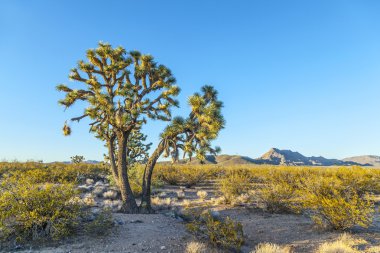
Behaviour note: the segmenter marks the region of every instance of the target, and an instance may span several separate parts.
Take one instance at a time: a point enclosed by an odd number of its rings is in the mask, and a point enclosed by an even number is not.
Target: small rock
[[[120,220],[116,220],[115,223],[119,225],[123,225],[126,223],[124,221]]]
[[[160,248],[161,250],[165,250],[166,248],[166,246],[161,246]]]
[[[130,223],[143,223],[143,221],[139,220],[131,220]]]
[[[212,211],[211,209],[210,214],[214,219],[220,219],[221,215],[220,212],[213,210]]]

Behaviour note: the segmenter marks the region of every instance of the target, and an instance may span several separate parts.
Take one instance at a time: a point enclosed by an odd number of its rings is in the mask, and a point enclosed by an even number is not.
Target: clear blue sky
[[[175,110],[174,115],[186,114],[186,98],[204,84],[212,84],[218,89],[225,104],[224,113],[228,123],[215,144],[222,146],[223,153],[257,157],[272,147],[295,150],[307,155],[320,155],[330,158],[341,158],[354,155],[371,154],[380,155],[380,1],[357,0],[295,1],[203,1],[155,1],[28,1],[2,0],[0,6],[0,159],[41,159],[45,161],[68,160],[70,156],[77,154],[83,155],[88,159],[101,159],[104,151],[102,144],[89,134],[86,122],[72,124],[73,134],[69,137],[63,137],[61,129],[65,120],[78,114],[83,110],[80,106],[64,111],[56,102],[63,96],[54,89],[58,83],[69,83],[67,76],[78,60],[84,58],[86,49],[96,47],[99,40],[152,54],[160,62],[170,67],[183,91],[179,98],[184,109]],[[143,128],[153,143],[157,143],[158,135],[164,124],[154,123]]]

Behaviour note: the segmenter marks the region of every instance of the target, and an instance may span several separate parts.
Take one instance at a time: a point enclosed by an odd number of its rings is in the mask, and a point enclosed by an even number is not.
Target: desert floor
[[[177,194],[182,188],[175,186],[166,186],[158,190],[160,195],[164,198],[171,198],[171,205],[166,207],[157,207],[157,214],[146,215],[142,214],[135,215],[117,213],[113,214],[116,225],[108,235],[98,237],[78,236],[67,239],[58,243],[42,245],[32,245],[17,252],[41,252],[45,253],[56,252],[60,253],[67,252],[131,252],[184,252],[187,242],[198,240],[194,236],[187,232],[184,221],[176,215],[183,207],[184,201],[191,206],[208,206],[219,213],[222,217],[229,216],[234,219],[240,221],[243,225],[245,237],[245,243],[241,252],[249,252],[254,249],[257,244],[263,242],[270,242],[291,247],[295,253],[313,252],[317,246],[324,242],[333,240],[343,233],[341,232],[318,230],[308,217],[302,215],[280,214],[269,214],[251,205],[244,205],[232,207],[220,205],[212,205],[210,200],[214,195],[214,187],[209,183],[189,189],[184,189],[185,198],[178,200]],[[372,226],[366,230],[358,228],[348,231],[356,238],[363,238],[367,243],[359,245],[359,249],[380,245],[380,216],[378,211]],[[208,191],[208,197],[203,201],[198,198],[196,194],[200,190]]]

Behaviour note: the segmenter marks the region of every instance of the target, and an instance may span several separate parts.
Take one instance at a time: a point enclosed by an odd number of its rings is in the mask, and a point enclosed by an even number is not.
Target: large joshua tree
[[[174,98],[180,91],[179,87],[175,85],[175,79],[168,68],[155,62],[151,55],[143,55],[137,51],[131,51],[127,53],[123,47],[112,48],[110,44],[100,43],[98,48],[87,50],[87,56],[88,62],[79,61],[77,68],[72,68],[69,78],[85,86],[81,89],[74,89],[62,84],[57,86],[58,90],[66,93],[66,97],[58,102],[67,108],[71,106],[77,101],[85,101],[87,105],[82,115],[71,119],[73,121],[79,121],[87,117],[91,120],[90,131],[95,133],[100,139],[105,140],[108,148],[108,153],[112,166],[112,172],[120,188],[123,204],[122,212],[138,213],[138,208],[128,180],[128,142],[133,132],[146,122],[146,117],[159,120],[169,121],[171,117],[170,108],[179,104]],[[65,135],[69,135],[71,131],[70,127],[65,123],[63,130]]]
[[[98,48],[87,50],[87,56],[88,62],[78,61],[78,67],[71,70],[69,78],[82,85],[83,89],[74,89],[62,84],[57,86],[58,90],[66,93],[66,97],[58,102],[67,108],[71,106],[78,100],[86,102],[87,106],[82,115],[72,118],[71,121],[79,121],[86,117],[90,118],[90,130],[98,138],[105,142],[108,150],[107,158],[110,164],[113,176],[120,189],[123,203],[122,211],[131,213],[152,211],[150,203],[150,189],[152,174],[155,165],[160,155],[171,156],[175,162],[181,152],[190,159],[194,154],[202,161],[207,152],[215,153],[219,148],[212,148],[210,142],[217,137],[218,133],[224,126],[224,120],[221,114],[222,103],[217,99],[217,92],[210,86],[203,86],[201,94],[196,93],[188,99],[192,111],[186,119],[176,117],[170,122],[161,135],[159,144],[146,163],[142,185],[143,190],[141,206],[138,207],[130,186],[128,176],[128,169],[135,162],[137,158],[145,155],[149,146],[143,144],[145,137],[140,131],[142,125],[146,123],[146,118],[167,121],[171,120],[171,107],[179,105],[175,98],[181,90],[175,84],[175,80],[169,69],[162,65],[158,65],[150,55],[143,55],[136,51],[127,52],[122,47],[112,48],[109,44],[99,43]],[[65,135],[69,135],[72,131],[66,122],[63,129]]]

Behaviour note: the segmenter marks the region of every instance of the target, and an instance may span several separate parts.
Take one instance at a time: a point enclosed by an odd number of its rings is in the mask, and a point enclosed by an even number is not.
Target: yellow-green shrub
[[[70,234],[74,229],[77,223],[80,212],[79,203],[76,197],[77,193],[72,184],[59,184],[45,183],[39,184],[25,176],[4,177],[1,182],[0,193],[0,233],[3,240],[11,238],[21,241],[31,239],[50,238],[57,239]]]
[[[96,180],[110,174],[109,168],[103,164],[69,164],[59,163],[45,164],[32,162],[24,163],[20,163],[0,163],[0,178],[4,175],[8,174],[15,175],[27,174],[30,178],[36,182],[64,183],[72,183],[76,182],[83,181],[87,178],[92,178]]]
[[[231,203],[233,200],[235,198],[242,194],[248,193],[251,188],[252,188],[252,177],[249,172],[250,171],[242,170],[230,170],[232,171],[228,171],[226,175],[221,178],[219,182],[219,190],[225,199],[227,203]]]
[[[107,234],[108,231],[114,226],[114,222],[113,222],[111,209],[103,209],[95,218],[92,222],[85,224],[84,228],[86,233],[92,235],[99,236]]]
[[[158,166],[156,173],[157,173],[159,179],[171,185],[183,185],[187,187],[191,187],[196,185],[206,179],[209,173],[206,169],[200,166],[186,165],[172,165],[170,166]]]
[[[358,253],[363,252],[358,250],[355,246],[359,244],[364,242],[365,244],[365,241],[361,240],[357,240],[348,234],[344,234],[334,241],[330,242],[326,242],[320,245],[316,251],[315,253],[337,253],[335,252],[344,253]]]
[[[240,251],[241,246],[244,244],[244,240],[243,227],[241,223],[233,221],[230,217],[223,219],[218,219],[214,218],[210,212],[205,212],[199,216],[194,218],[194,220],[186,225],[189,231],[201,237],[205,236],[212,245],[220,247],[237,251]]]
[[[267,184],[262,187],[258,192],[258,197],[260,201],[264,204],[265,208],[268,212],[275,213],[293,213],[291,212],[297,213],[300,211],[299,204],[296,200],[297,199],[297,195],[294,188],[288,184],[284,182],[277,182],[276,184],[272,183]]]
[[[304,173],[300,170],[295,170],[291,171],[287,170],[276,170],[268,173],[265,177],[264,183],[260,184],[257,188],[257,196],[267,211],[274,213],[293,212],[298,214],[301,210],[300,195],[302,195],[301,184],[305,177]]]
[[[357,189],[349,187],[346,182],[342,181],[336,177],[324,177],[309,183],[306,183],[307,185],[303,194],[303,203],[304,207],[312,212],[312,220],[318,225],[324,227],[330,227],[337,230],[344,230],[356,225],[364,227],[368,227],[372,221],[374,210],[373,204],[369,196],[365,193],[359,194]]]

